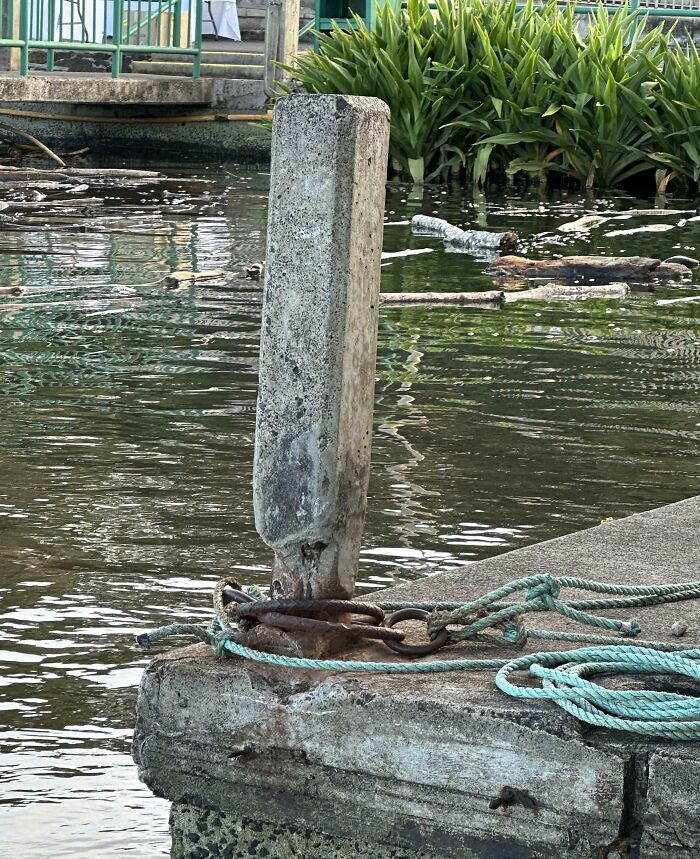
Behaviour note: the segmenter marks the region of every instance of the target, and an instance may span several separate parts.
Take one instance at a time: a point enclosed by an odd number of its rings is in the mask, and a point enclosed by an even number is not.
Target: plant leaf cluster
[[[645,32],[645,18],[623,6],[612,15],[602,6],[584,20],[576,16],[573,5],[559,6],[552,0],[540,6],[531,0],[522,5],[513,0],[411,0],[400,10],[389,2],[379,8],[373,32],[356,16],[352,30],[335,26],[330,34],[317,34],[319,50],[299,55],[291,73],[309,92],[377,96],[391,107],[391,167],[396,174],[418,182],[439,180],[465,170],[475,183],[484,184],[490,177],[523,174],[546,180],[555,173],[585,188],[619,186],[646,172],[663,191],[671,180],[700,183],[700,58],[690,38],[686,47],[659,27]]]

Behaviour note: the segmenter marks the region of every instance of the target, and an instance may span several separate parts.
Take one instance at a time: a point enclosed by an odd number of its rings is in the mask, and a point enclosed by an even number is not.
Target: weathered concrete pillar
[[[280,45],[281,59],[287,65],[292,65],[299,48],[300,10],[300,0],[283,0],[281,31]],[[281,69],[281,79],[288,80],[290,75]]]
[[[365,511],[370,462],[380,268],[389,130],[389,110],[379,99],[328,95],[292,95],[280,101],[275,111],[263,313],[254,472],[255,523],[263,541],[275,551],[272,581],[272,595],[301,598],[350,598],[353,593]]]

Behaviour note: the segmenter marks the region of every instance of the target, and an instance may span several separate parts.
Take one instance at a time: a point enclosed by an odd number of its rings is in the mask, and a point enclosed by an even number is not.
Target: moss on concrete
[[[170,820],[172,840],[171,859],[253,859],[257,857],[269,859],[443,859],[447,854],[440,855],[359,840],[340,838],[301,828],[277,825],[230,815],[184,803],[173,803]],[[464,852],[449,854],[456,859],[470,859],[475,855],[466,848]]]

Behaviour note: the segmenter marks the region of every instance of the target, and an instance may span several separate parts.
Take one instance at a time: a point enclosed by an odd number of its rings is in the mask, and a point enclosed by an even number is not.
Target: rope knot
[[[545,573],[539,583],[527,589],[526,594],[527,601],[543,600],[546,604],[553,600],[558,599],[561,589],[559,582],[555,578]]]
[[[441,630],[445,629],[449,625],[455,623],[455,612],[451,611],[437,611],[435,610],[431,612],[427,622],[427,628],[429,637],[432,641]]]
[[[513,619],[502,624],[503,641],[512,646],[522,649],[526,644],[528,640],[528,634],[523,617],[517,614]]]

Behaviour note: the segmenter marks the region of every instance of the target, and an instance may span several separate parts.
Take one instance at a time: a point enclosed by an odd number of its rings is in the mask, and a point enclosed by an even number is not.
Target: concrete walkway
[[[129,105],[201,105],[212,102],[213,84],[211,80],[136,74],[124,75],[116,79],[105,73],[53,72],[31,72],[26,78],[12,72],[0,72],[0,102],[51,103]]]
[[[700,856],[700,819],[697,812],[700,754],[697,744],[647,740],[584,726],[553,705],[512,700],[495,689],[492,672],[403,676],[282,671],[235,660],[217,661],[203,645],[176,650],[156,659],[143,676],[133,752],[142,778],[157,794],[172,800],[173,857],[295,856],[314,859],[450,857],[454,859],[563,859],[686,859]],[[511,579],[539,572],[630,584],[675,582],[700,578],[700,498],[693,499],[494,558],[457,571],[394,588],[385,597],[394,601],[467,600]],[[698,604],[685,603],[634,611],[646,638],[669,639],[670,625],[682,618],[690,627],[682,643],[700,646]],[[495,657],[495,650],[471,645],[442,650],[438,657]],[[527,616],[531,626],[572,629],[570,622],[540,614]],[[354,657],[389,661],[388,651],[378,646],[355,652]],[[516,800],[508,807],[489,807],[505,787],[514,789]],[[647,681],[663,689],[674,688],[672,678],[658,676]],[[687,695],[700,692],[690,680],[682,686]]]

